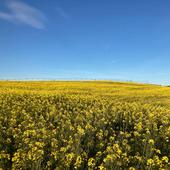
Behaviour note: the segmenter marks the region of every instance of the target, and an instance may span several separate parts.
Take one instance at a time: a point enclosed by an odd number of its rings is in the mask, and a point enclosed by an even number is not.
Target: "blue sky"
[[[163,84],[170,84],[170,4],[169,0],[100,0],[0,0],[0,79],[100,79],[129,80],[143,82]]]

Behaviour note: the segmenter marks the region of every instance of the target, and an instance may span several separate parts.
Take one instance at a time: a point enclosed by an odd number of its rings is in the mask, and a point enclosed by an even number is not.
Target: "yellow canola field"
[[[0,81],[0,169],[4,170],[8,169],[19,170],[17,169],[30,170],[71,170],[75,169],[80,170],[162,170],[170,170],[170,87],[166,87],[154,85],[105,81],[39,81]]]

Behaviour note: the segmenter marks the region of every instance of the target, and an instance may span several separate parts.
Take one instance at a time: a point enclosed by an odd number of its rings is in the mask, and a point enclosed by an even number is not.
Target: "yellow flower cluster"
[[[140,84],[103,81],[70,82],[54,81],[34,82],[0,81],[0,169],[4,170],[8,169],[19,170],[17,169],[40,170],[67,170],[71,169],[84,170],[170,170],[170,88],[161,86]]]

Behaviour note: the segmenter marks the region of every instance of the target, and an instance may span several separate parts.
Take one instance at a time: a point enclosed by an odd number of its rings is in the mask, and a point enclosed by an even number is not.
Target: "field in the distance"
[[[56,81],[43,81],[27,82],[17,81],[0,81],[0,169],[5,169],[50,170],[80,169],[121,170],[170,170],[170,87],[163,87],[163,86],[103,81],[68,82]]]

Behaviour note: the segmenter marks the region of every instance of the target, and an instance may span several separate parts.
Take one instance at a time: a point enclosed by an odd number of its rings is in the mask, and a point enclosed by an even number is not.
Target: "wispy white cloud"
[[[66,11],[62,8],[61,7],[57,7],[56,9],[59,15],[65,19],[69,19],[70,17]]]
[[[2,19],[6,20],[10,22],[16,23],[20,23],[31,26],[32,27],[39,29],[41,29],[45,28],[44,21],[45,23],[46,18],[42,12],[38,9],[27,4],[18,0],[9,0],[5,2],[5,5],[8,10],[8,12],[0,12],[0,19]]]

